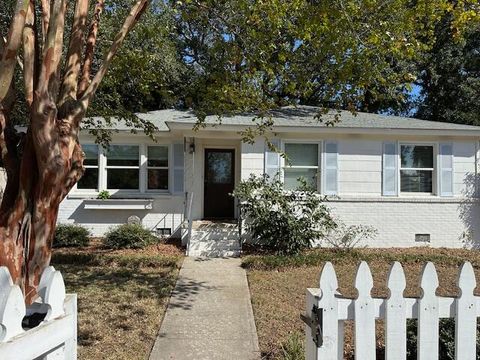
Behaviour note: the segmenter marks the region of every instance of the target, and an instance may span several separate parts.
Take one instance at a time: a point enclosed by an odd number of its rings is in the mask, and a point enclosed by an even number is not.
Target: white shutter
[[[173,143],[173,167],[172,165],[173,172],[173,193],[184,193],[184,143]]]
[[[440,143],[439,146],[439,163],[440,171],[439,182],[440,190],[439,192],[440,196],[453,196],[453,145],[450,143]]]
[[[325,163],[324,161],[325,168],[323,172],[324,174],[324,195],[336,195],[338,192],[338,146],[337,142],[330,141],[326,141],[325,144]]]
[[[269,148],[267,141],[266,140],[265,145],[264,173],[271,179],[279,175],[280,169],[280,153]],[[277,150],[280,150],[280,139],[271,139],[270,142]]]
[[[383,152],[382,191],[383,196],[394,196],[398,195],[398,166],[397,143],[395,142],[385,142],[383,145]]]

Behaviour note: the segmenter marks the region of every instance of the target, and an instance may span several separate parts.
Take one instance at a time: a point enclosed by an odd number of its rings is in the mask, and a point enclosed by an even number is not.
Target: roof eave
[[[374,134],[383,135],[387,134],[404,135],[429,135],[450,136],[473,137],[480,137],[480,129],[443,129],[409,128],[380,128],[358,127],[338,127],[332,126],[326,127],[304,126],[274,126],[272,131],[278,133],[327,133],[332,134],[336,133],[345,134]],[[249,128],[254,128],[254,126],[224,124],[214,125],[208,124],[197,131],[207,130],[210,131],[233,131],[237,132]],[[192,130],[194,124],[190,123],[167,121],[166,123],[170,130]]]

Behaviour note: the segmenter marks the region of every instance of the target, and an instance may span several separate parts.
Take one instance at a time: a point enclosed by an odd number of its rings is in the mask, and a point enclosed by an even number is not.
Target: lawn
[[[288,257],[265,255],[250,255],[243,258],[243,265],[247,271],[260,346],[264,359],[282,359],[283,348],[299,335],[303,342],[304,326],[299,317],[305,308],[305,293],[307,287],[317,287],[321,269],[326,260],[334,264],[339,283],[339,291],[345,296],[354,298],[356,293],[353,285],[357,264],[362,260],[368,261],[374,278],[373,296],[387,297],[386,279],[392,261],[401,261],[408,281],[405,296],[416,297],[420,296],[419,281],[422,268],[426,261],[433,261],[436,265],[440,286],[436,293],[441,296],[457,295],[456,280],[458,266],[466,260],[471,261],[478,279],[480,274],[480,251],[421,248],[411,248],[409,249],[372,249],[356,250],[350,253],[345,253],[322,249],[310,251],[300,256]],[[346,358],[352,355],[351,327],[346,327]],[[381,352],[383,341],[381,333],[382,323],[378,325],[378,347]]]
[[[154,245],[142,250],[129,250],[113,251],[103,250],[94,244],[88,248],[78,249],[55,249],[51,263],[63,274],[68,292],[78,293],[78,350],[79,359],[85,360],[110,359],[143,359],[147,358],[159,329],[169,296],[175,282],[182,259],[182,253],[178,247],[164,244]]]

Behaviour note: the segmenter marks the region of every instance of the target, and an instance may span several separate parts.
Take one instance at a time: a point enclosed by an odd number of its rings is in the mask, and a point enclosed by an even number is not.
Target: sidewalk
[[[240,259],[204,258],[198,258],[186,257],[157,338],[150,356],[150,360],[158,360],[171,359],[179,360],[196,359],[236,359],[240,360],[260,359],[260,355],[247,280],[245,271],[240,267]]]

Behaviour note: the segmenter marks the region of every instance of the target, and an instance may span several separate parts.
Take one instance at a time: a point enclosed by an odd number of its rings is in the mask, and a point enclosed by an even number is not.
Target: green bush
[[[53,246],[56,247],[81,247],[89,245],[89,240],[90,232],[85,228],[79,225],[71,224],[57,224],[54,237]]]
[[[296,191],[285,191],[282,183],[278,178],[259,177],[251,176],[248,180],[244,181],[235,189],[234,194],[239,200],[241,204],[241,215],[245,220],[245,226],[254,243],[278,254],[288,255],[297,254],[303,250],[312,247],[312,242],[322,239],[326,232],[336,226],[328,208],[324,204],[324,198],[312,189],[307,188],[305,184]]]
[[[439,360],[455,360],[455,320],[451,318],[439,320]],[[417,360],[417,331],[418,321],[410,318],[407,322],[407,360]],[[476,360],[480,359],[480,328],[477,324],[477,343]]]
[[[138,224],[123,224],[108,231],[103,240],[103,243],[105,247],[113,249],[123,249],[130,248],[132,249],[143,248],[158,241],[158,239],[148,230]]]

